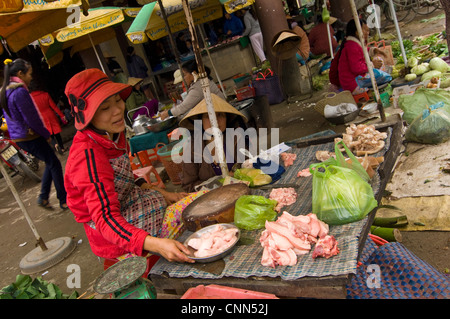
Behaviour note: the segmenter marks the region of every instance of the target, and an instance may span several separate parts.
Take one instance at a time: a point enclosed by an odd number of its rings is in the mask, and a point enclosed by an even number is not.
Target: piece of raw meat
[[[312,256],[312,258],[322,257],[329,258],[339,253],[339,250],[337,246],[337,242],[333,235],[327,235],[324,237],[319,239],[316,245],[315,246]]]
[[[191,247],[196,250],[194,256],[199,258],[211,256],[221,253],[227,249],[235,242],[237,238],[237,234],[238,230],[236,228],[232,228],[226,229],[220,225],[217,225],[212,231],[203,233],[200,237],[190,239],[187,244]]]
[[[308,168],[301,170],[297,173],[297,177],[307,177],[313,175],[310,173],[310,169]]]
[[[277,266],[291,266],[296,264],[297,260],[295,257],[295,264],[293,255],[297,256],[307,254],[311,251],[311,244],[316,244],[313,254],[313,258],[321,256],[328,258],[335,255],[339,252],[335,238],[332,236],[328,235],[329,230],[329,226],[325,223],[317,218],[315,214],[311,213],[307,215],[294,216],[285,211],[274,222],[266,221],[265,228],[260,237],[260,242],[263,247],[263,253],[261,261],[262,265],[275,268]]]
[[[292,153],[291,153],[284,152],[280,154],[280,156],[284,163],[284,167],[286,168],[292,165],[294,164],[292,163],[296,160],[297,156],[296,154]]]
[[[291,204],[295,203],[297,198],[297,194],[294,188],[290,187],[292,188],[276,188],[272,189],[271,194],[270,192],[269,198],[277,201],[277,206],[276,204],[275,211],[280,212],[282,207],[291,205]]]

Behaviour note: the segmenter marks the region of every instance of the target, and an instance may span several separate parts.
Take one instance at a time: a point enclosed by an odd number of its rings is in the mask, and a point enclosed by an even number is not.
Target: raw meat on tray
[[[313,258],[322,257],[328,258],[339,253],[337,242],[334,237],[328,234],[329,230],[329,226],[317,218],[315,214],[311,213],[307,215],[294,216],[285,211],[280,215],[276,221],[266,221],[265,228],[260,237],[260,242],[263,247],[263,252],[261,262],[262,265],[274,268],[278,265],[281,266],[294,266],[297,262],[297,256],[309,253],[314,243]]]

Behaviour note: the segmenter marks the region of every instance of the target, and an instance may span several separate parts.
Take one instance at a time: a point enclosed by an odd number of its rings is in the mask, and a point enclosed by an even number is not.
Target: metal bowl
[[[184,241],[184,245],[191,251],[189,257],[197,262],[204,263],[212,262],[221,259],[230,253],[238,242],[240,238],[240,232],[239,228],[232,224],[224,223],[216,224],[205,227],[199,230],[191,235]],[[190,239],[200,237],[202,234],[213,231],[218,225],[222,226],[223,228],[228,229],[233,228],[238,230],[236,239],[234,243],[230,247],[223,251],[217,254],[206,257],[195,257],[194,254],[195,250],[191,247],[187,245]]]
[[[145,127],[151,132],[158,132],[170,129],[171,128],[177,123],[177,117],[172,116],[164,120],[161,120],[161,118],[157,118],[151,119],[147,122]]]

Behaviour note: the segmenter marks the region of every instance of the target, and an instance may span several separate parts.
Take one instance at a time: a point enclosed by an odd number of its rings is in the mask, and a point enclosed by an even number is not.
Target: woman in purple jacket
[[[48,209],[52,208],[49,203],[49,198],[52,180],[54,182],[61,209],[67,209],[66,198],[66,193],[64,185],[62,165],[48,142],[50,134],[46,128],[27,88],[32,79],[32,68],[30,63],[22,59],[11,60],[7,59],[4,63],[4,80],[0,95],[0,105],[7,123],[9,132],[11,139],[15,142],[22,148],[33,155],[40,160],[44,161],[46,165],[41,184],[41,190],[38,200],[38,205]]]

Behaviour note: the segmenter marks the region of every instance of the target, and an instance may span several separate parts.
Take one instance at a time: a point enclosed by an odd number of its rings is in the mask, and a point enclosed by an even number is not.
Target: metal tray
[[[216,224],[205,227],[197,231],[191,235],[184,241],[184,245],[191,251],[191,255],[188,255],[188,257],[200,263],[206,263],[215,261],[221,259],[230,253],[238,242],[240,238],[240,231],[238,227],[232,224],[223,223],[221,224]],[[211,256],[205,257],[195,257],[194,254],[195,250],[191,247],[187,245],[190,239],[200,237],[202,234],[213,231],[218,225],[222,226],[223,228],[228,229],[232,228],[237,229],[237,237],[234,243],[227,249],[217,254]]]

